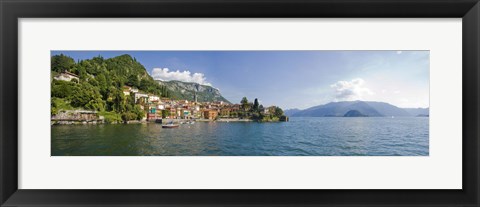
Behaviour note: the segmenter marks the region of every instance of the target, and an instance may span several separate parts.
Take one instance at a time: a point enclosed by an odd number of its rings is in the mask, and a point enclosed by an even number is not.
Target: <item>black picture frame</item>
[[[0,113],[1,117],[0,132],[0,206],[192,206],[364,206],[480,206],[479,166],[479,95],[480,21],[480,5],[478,0],[299,0],[224,0],[141,0],[98,1],[90,0],[0,0],[1,29],[0,42],[1,47],[0,94]],[[462,28],[463,66],[462,71],[463,159],[463,189],[459,190],[26,190],[18,189],[18,131],[18,18],[94,18],[183,17],[194,18],[203,17],[214,18],[257,17],[330,18],[335,17],[348,18],[462,18]]]

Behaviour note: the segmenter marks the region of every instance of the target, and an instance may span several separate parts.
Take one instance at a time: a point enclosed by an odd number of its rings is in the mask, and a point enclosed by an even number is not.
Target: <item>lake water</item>
[[[68,156],[72,155],[87,156],[208,156],[429,156],[429,119],[424,117],[398,117],[393,118],[377,117],[361,117],[355,118],[333,117],[322,117],[308,118],[292,117],[289,122],[270,123],[218,122],[198,122],[192,125],[186,124],[174,129],[163,129],[160,124],[151,123],[146,124],[92,125],[64,125],[52,126],[52,156]]]

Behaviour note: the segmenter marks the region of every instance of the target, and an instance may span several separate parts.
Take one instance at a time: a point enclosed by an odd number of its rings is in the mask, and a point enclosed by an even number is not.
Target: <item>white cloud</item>
[[[152,71],[152,77],[157,80],[169,81],[174,80],[185,82],[191,82],[198,83],[198,84],[211,86],[211,84],[206,81],[206,76],[202,73],[191,73],[191,72],[187,70],[183,71],[175,70],[177,71],[171,71],[167,68],[154,68]]]
[[[402,54],[402,51],[397,51],[396,54]]]
[[[373,95],[374,93],[369,89],[364,86],[365,85],[365,81],[361,78],[357,78],[350,81],[339,81],[334,84],[330,85],[331,88],[335,89],[335,97],[336,101],[343,101],[362,100],[362,98],[366,95]]]

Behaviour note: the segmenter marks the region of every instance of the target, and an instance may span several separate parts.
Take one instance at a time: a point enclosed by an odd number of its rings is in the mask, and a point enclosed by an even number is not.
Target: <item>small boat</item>
[[[194,124],[194,121],[183,121],[185,122],[180,122],[180,124]]]
[[[177,124],[175,124],[172,122],[169,123],[161,126],[163,127],[161,128],[177,128],[180,126]]]

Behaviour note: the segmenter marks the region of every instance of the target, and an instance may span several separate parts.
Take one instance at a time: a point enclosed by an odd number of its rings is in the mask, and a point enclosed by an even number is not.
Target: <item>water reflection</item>
[[[78,155],[83,156],[135,156],[139,155],[156,156],[254,156],[273,155],[292,156],[303,155],[324,156],[390,155],[420,155],[424,156],[429,154],[428,137],[429,133],[428,118],[411,117],[407,118],[347,118],[324,117],[320,118],[291,118],[290,122],[270,123],[244,123],[202,122],[182,125],[175,129],[163,129],[160,124],[98,125],[78,125],[52,126],[52,156]]]

